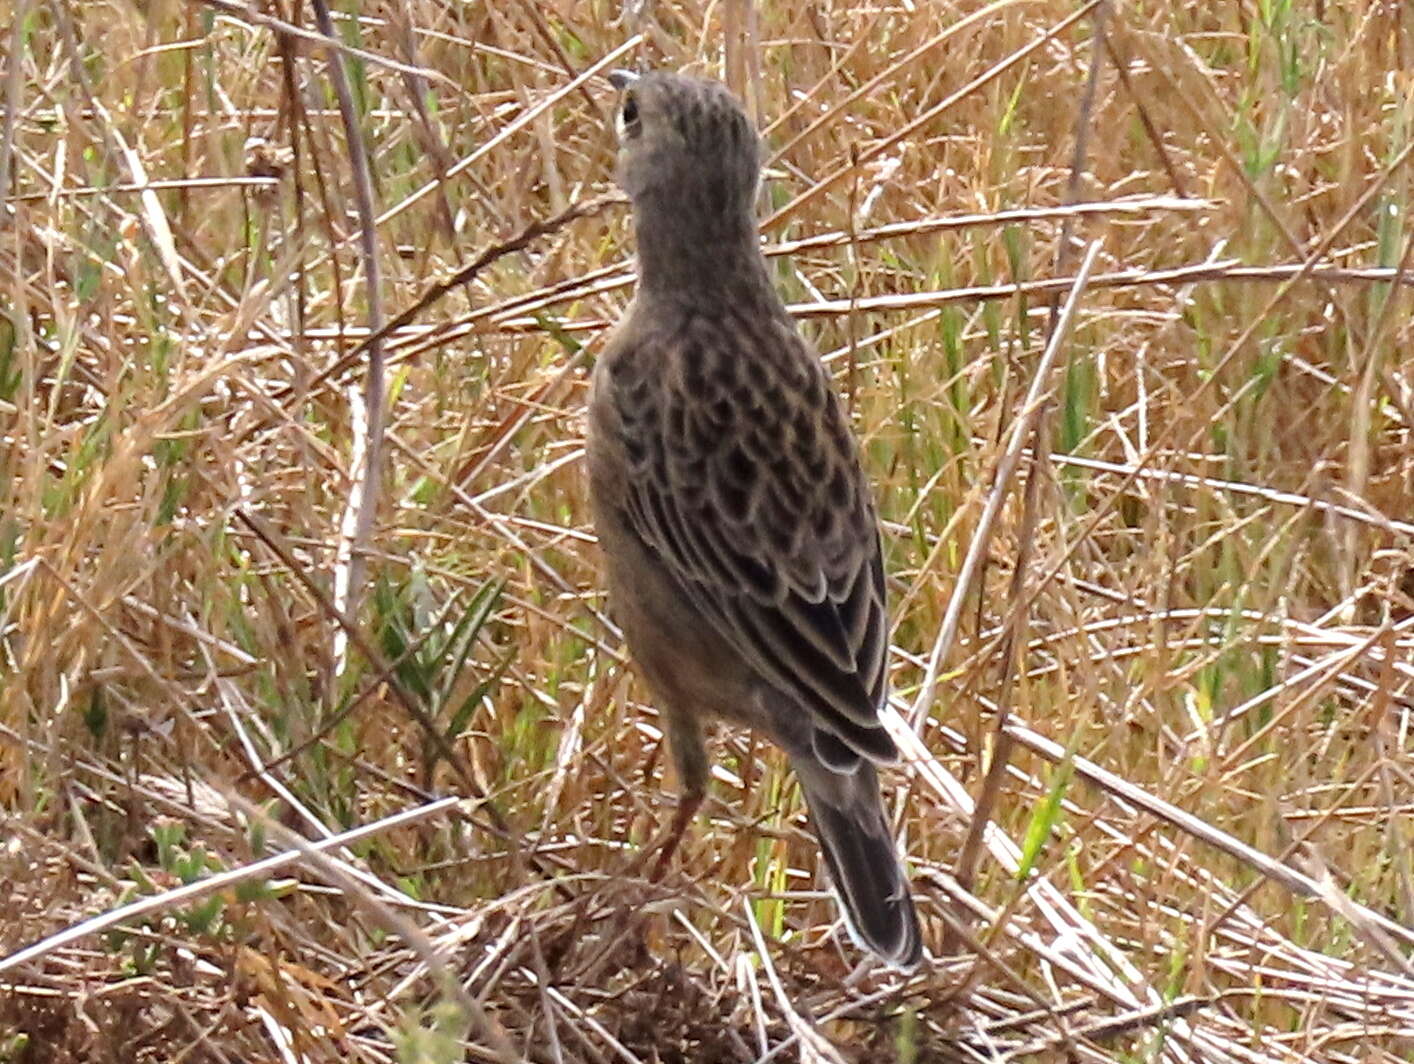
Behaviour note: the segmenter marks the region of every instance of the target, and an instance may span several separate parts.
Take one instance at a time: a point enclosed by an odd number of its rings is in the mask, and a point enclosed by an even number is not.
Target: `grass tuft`
[[[1414,363],[1409,307],[1413,37],[1399,4],[1019,2],[550,4],[84,3],[13,1],[0,20],[0,841],[0,1064],[214,1061],[917,1062],[963,1060],[1394,1061],[1414,1053],[1414,875],[1409,722],[1414,706]],[[761,210],[774,277],[849,399],[884,519],[894,610],[894,708],[924,710],[916,737],[890,716],[909,764],[885,775],[934,961],[911,975],[856,967],[792,781],[774,751],[746,734],[717,736],[713,794],[664,883],[647,882],[645,856],[671,815],[673,786],[659,721],[606,612],[581,467],[585,378],[631,293],[631,227],[613,183],[612,96],[597,69],[641,63],[729,75],[769,128]],[[1041,373],[1059,299],[1071,312]]]

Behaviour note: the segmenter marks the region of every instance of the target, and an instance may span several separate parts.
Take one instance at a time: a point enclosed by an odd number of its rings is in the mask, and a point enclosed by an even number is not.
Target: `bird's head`
[[[662,71],[637,74],[616,70],[608,79],[621,91],[615,117],[620,146],[619,182],[639,208],[652,201],[663,207],[721,215],[751,214],[761,163],[759,137],[736,98],[718,82]]]

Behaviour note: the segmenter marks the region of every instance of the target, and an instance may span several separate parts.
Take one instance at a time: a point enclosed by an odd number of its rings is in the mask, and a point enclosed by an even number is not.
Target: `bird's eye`
[[[640,128],[640,120],[638,103],[635,94],[631,92],[625,94],[618,116],[620,136],[631,137],[637,136]]]

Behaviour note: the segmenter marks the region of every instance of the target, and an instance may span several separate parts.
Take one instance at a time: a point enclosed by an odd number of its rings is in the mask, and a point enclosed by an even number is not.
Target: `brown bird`
[[[849,927],[861,943],[893,966],[912,967],[922,954],[917,918],[881,802],[875,764],[896,761],[898,751],[877,717],[886,693],[887,616],[877,517],[851,430],[818,355],[800,336],[770,280],[752,211],[760,170],[760,138],[725,86],[672,73],[617,74],[620,182],[632,200],[638,251],[637,294],[594,368],[587,455],[594,516],[606,562],[611,603],[636,662],[663,712],[682,790],[678,813],[659,860],[660,873],[705,794],[709,772],[701,725],[715,718],[760,730],[785,751],[800,783]]]

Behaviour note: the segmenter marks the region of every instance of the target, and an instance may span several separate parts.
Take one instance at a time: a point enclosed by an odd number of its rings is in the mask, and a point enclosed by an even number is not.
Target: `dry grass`
[[[1414,29],[1400,4],[1000,2],[791,3],[493,4],[390,0],[333,13],[339,60],[315,41],[321,3],[10,1],[0,167],[0,824],[0,1062],[491,1061],[1409,1060],[1414,1054],[1414,736],[1414,361],[1407,292]],[[773,753],[745,734],[720,736],[715,796],[665,884],[645,883],[639,862],[671,808],[659,729],[603,612],[579,460],[586,371],[630,291],[627,213],[613,191],[605,60],[726,72],[762,116],[774,154],[764,199],[779,281],[849,397],[889,526],[898,709],[920,723],[910,768],[890,774],[934,963],[910,977],[852,967],[792,782]],[[979,799],[994,825],[966,842]],[[1055,299],[1071,302],[1068,328],[1049,327]]]

